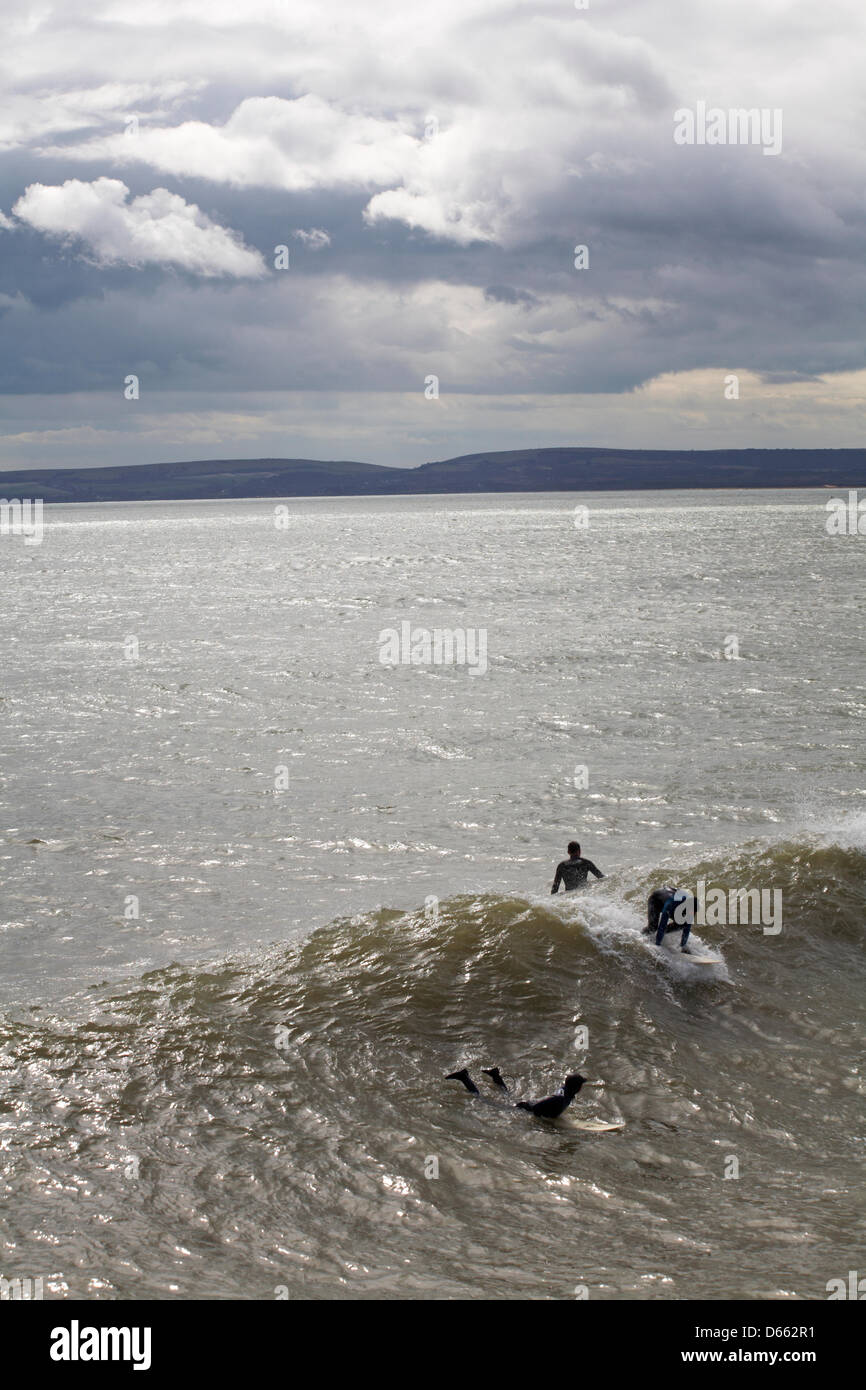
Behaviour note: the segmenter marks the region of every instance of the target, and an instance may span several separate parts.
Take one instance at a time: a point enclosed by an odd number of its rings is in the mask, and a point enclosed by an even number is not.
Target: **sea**
[[[827,490],[744,492],[733,490],[46,505],[42,538],[0,535],[4,609],[0,959],[0,1275],[39,1282],[45,1298],[316,1300],[810,1300],[862,1265],[866,856],[864,537],[828,530]],[[699,899],[693,949],[716,963],[703,966],[642,934],[649,891],[687,885]],[[582,890],[551,897],[554,870],[573,838],[605,875]],[[576,1070],[588,1083],[557,1122],[538,1120],[512,1103],[551,1094]],[[478,1097],[445,1076],[465,1066],[478,1082]],[[510,1091],[489,1087],[481,1068],[500,1066]]]

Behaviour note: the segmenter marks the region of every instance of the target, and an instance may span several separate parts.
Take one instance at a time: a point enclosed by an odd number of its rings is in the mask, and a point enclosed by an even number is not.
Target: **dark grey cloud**
[[[527,290],[523,290],[507,285],[493,285],[485,288],[484,293],[485,299],[495,302],[516,305],[522,304],[527,305],[534,305],[538,303],[538,298]]]

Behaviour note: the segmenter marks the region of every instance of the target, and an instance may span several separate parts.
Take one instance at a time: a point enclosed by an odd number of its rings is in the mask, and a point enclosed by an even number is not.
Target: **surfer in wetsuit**
[[[568,1106],[581,1089],[586,1079],[579,1074],[575,1073],[566,1076],[562,1086],[555,1094],[538,1101],[521,1101],[514,1103],[515,1108],[526,1110],[539,1118],[550,1119],[558,1118]],[[480,1094],[467,1069],[463,1068],[448,1075],[445,1079],[460,1081],[467,1090],[474,1095]],[[508,1089],[497,1067],[483,1069],[484,1073],[490,1077],[498,1089],[507,1093]]]
[[[643,934],[655,934],[655,944],[660,947],[667,932],[682,929],[680,948],[683,953],[691,954],[687,943],[694,920],[694,897],[689,891],[670,888],[654,889],[648,899],[648,924]]]
[[[598,879],[605,877],[600,870],[590,861],[581,857],[581,847],[577,842],[571,841],[567,847],[569,859],[561,862],[557,867],[551,893],[556,895],[562,882],[567,893],[585,885],[590,872]]]

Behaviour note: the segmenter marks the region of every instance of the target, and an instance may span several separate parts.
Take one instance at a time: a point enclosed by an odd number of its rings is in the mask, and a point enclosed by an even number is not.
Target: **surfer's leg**
[[[483,1073],[488,1076],[497,1087],[503,1091],[507,1092],[508,1088],[502,1076],[499,1068],[495,1066],[494,1067],[482,1069]]]
[[[665,910],[670,896],[659,890],[654,890],[648,901],[648,929],[655,932],[655,946],[661,946],[667,929],[670,913]]]
[[[471,1094],[481,1094],[468,1072],[465,1068],[447,1075],[445,1079],[452,1079],[460,1081]]]
[[[683,927],[680,946],[681,951],[689,954],[687,943],[690,933],[691,928],[689,923],[687,921]]]

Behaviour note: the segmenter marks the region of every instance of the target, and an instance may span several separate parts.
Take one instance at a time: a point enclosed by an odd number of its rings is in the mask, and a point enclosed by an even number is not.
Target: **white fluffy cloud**
[[[192,120],[171,126],[154,126],[142,121],[135,137],[116,132],[89,140],[73,147],[52,147],[44,152],[81,160],[107,160],[120,164],[142,163],[173,176],[204,178],[242,188],[268,187],[297,192],[322,187],[374,187],[401,179],[418,143],[405,119],[386,119],[349,112],[311,93],[297,98],[253,97],[241,101],[223,125]]]
[[[117,131],[63,147],[46,147],[42,153],[58,158],[125,166],[140,164],[173,177],[194,177],[241,188],[274,188],[296,193],[314,190],[354,189],[373,193],[364,215],[369,224],[392,220],[460,244],[504,238],[508,222],[514,220],[514,206],[501,196],[506,168],[516,180],[514,149],[542,133],[536,120],[512,111],[488,120],[469,113],[451,116],[451,127],[440,132],[437,121],[423,122],[418,115],[362,116],[314,94],[296,98],[262,97],[244,99],[221,126],[194,119],[173,126],[141,124],[133,137]],[[533,179],[558,176],[550,157],[535,163]],[[557,142],[570,141],[570,135],[561,133]]]
[[[46,234],[66,240],[78,239],[84,243],[94,260],[103,265],[174,265],[204,277],[258,278],[266,272],[260,253],[245,246],[235,233],[212,222],[197,206],[161,187],[128,201],[129,189],[120,180],[102,177],[89,184],[72,178],[59,187],[32,183],[12,209],[21,221]]]

